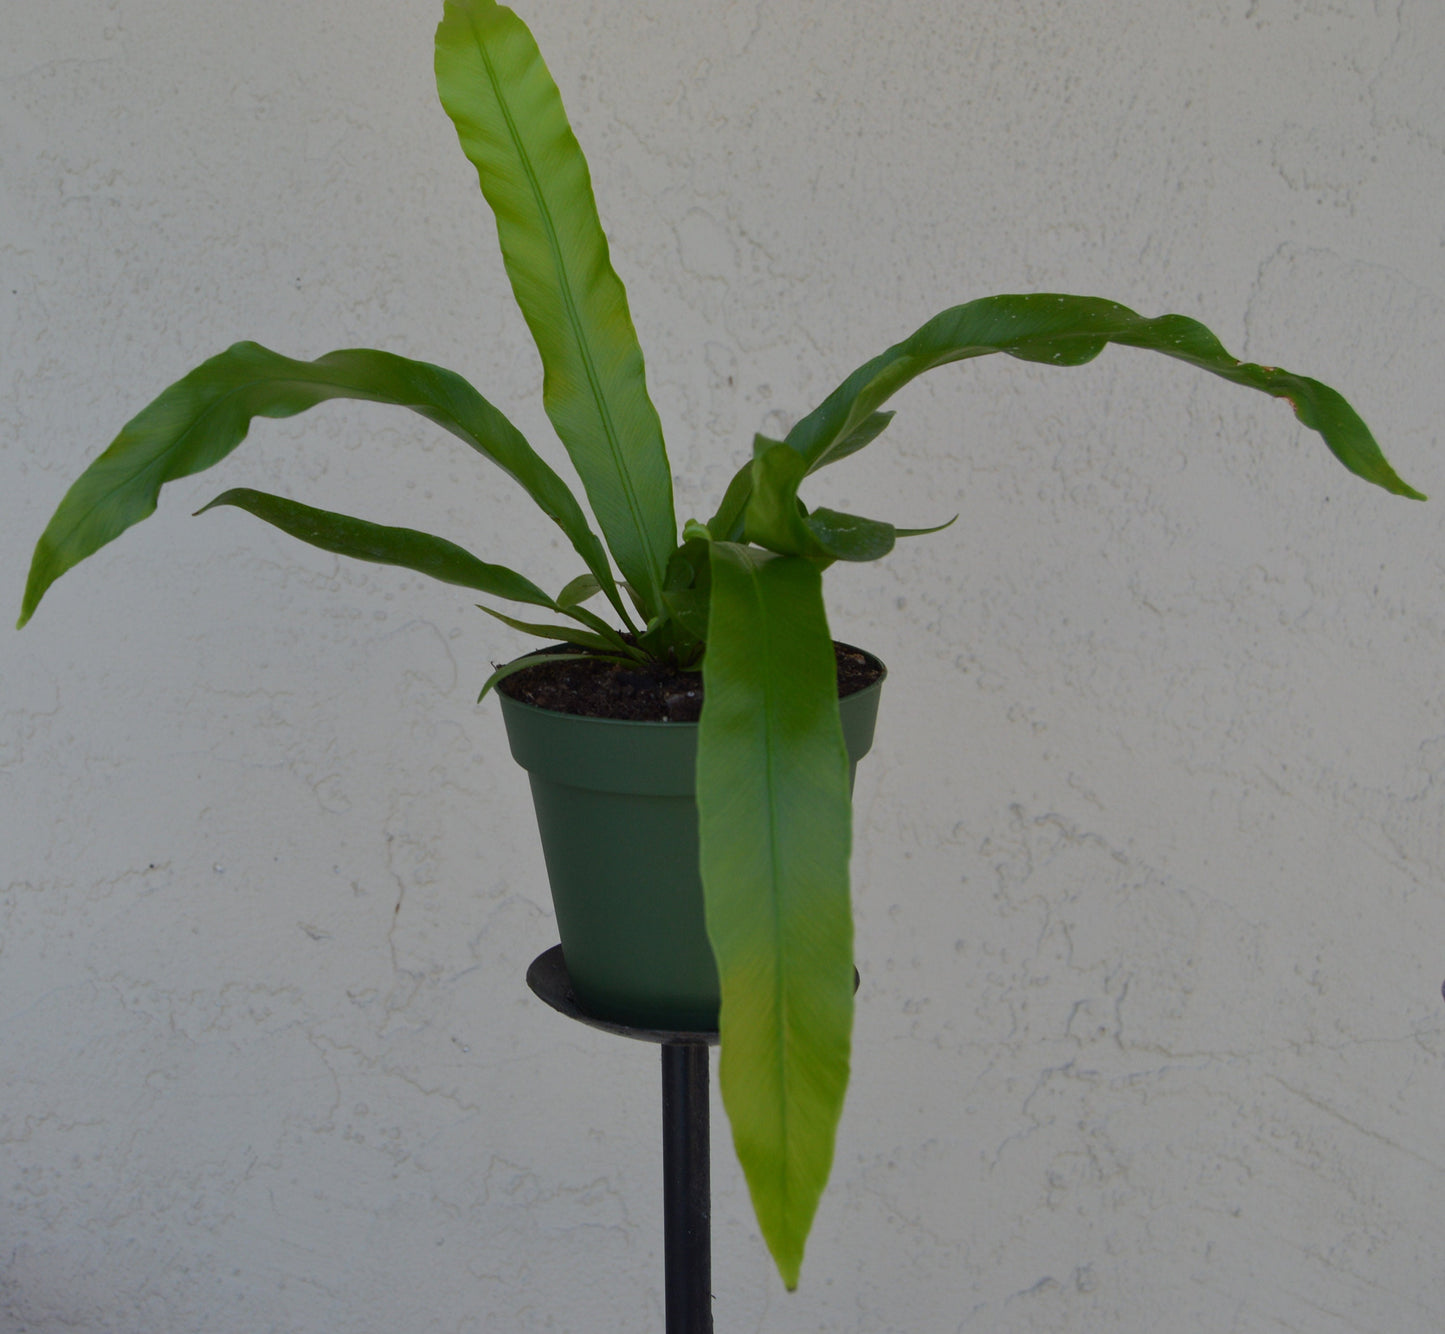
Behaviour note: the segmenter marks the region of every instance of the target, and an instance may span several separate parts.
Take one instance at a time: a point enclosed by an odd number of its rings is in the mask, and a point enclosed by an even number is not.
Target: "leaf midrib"
[[[620,442],[607,400],[603,393],[589,345],[585,339],[552,217],[509,105],[503,94],[502,86],[474,17],[471,23],[474,39],[488,79],[525,175],[544,229],[558,279],[558,289],[611,455],[634,526],[642,542],[655,591],[661,585],[656,573],[660,567],[659,553],[654,550],[651,534],[643,518],[633,479],[621,449]]]
[[[788,996],[783,982],[786,951],[783,945],[782,914],[778,887],[786,882],[780,861],[779,824],[777,809],[776,752],[772,741],[775,728],[773,713],[776,693],[773,683],[773,630],[770,618],[765,614],[759,615],[764,637],[762,649],[763,737],[771,878],[771,903],[773,922],[775,1011],[778,1033],[777,1052],[780,1135],[784,1168],[781,1185],[785,1216],[791,1213],[791,1179],[787,1169],[789,1129],[788,1064],[786,1056],[788,1041]],[[748,573],[760,611],[763,603],[760,573],[749,561]]]

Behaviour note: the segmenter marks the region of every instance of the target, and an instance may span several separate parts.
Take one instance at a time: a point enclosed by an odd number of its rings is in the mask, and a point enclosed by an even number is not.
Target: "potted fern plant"
[[[889,397],[926,370],[994,352],[1059,368],[1087,363],[1111,343],[1159,353],[1288,403],[1349,471],[1397,495],[1423,498],[1397,476],[1359,417],[1333,388],[1283,369],[1238,362],[1202,324],[1178,315],[1147,318],[1108,300],[1056,294],[986,296],[945,310],[856,370],[780,440],[757,436],[712,513],[678,524],[661,424],[647,392],[641,349],[594,205],[589,172],[541,54],[521,18],[492,0],[448,0],[436,37],[437,90],[495,216],[503,263],[544,365],[543,401],[592,512],[499,410],[454,372],[377,350],[347,348],[307,361],[241,342],[202,363],[141,410],[69,489],[35,548],[19,622],[25,624],[54,580],[153,511],[164,484],[218,464],[242,441],[256,417],[289,417],[332,398],[362,399],[405,407],[453,434],[520,484],[575,551],[581,570],[557,594],[442,537],[347,516],[253,489],[228,489],[205,507],[234,506],[326,551],[407,568],[531,611],[491,613],[560,646],[499,668],[482,686],[502,693],[514,755],[532,772],[540,825],[573,843],[548,855],[566,953],[592,1004],[621,1018],[675,1026],[721,1025],[721,1091],[763,1235],[789,1288],[796,1284],[807,1233],[827,1177],[848,1075],[853,986],[849,869],[851,769],[870,743],[881,663],[831,641],[821,579],[832,562],[880,560],[900,539],[930,531],[807,505],[799,494],[808,476],[874,443],[890,424]],[[650,699],[655,712],[629,721],[608,701],[579,717],[547,704],[545,683]],[[604,886],[651,893],[629,907],[599,893]],[[621,964],[650,959],[654,975],[638,984]],[[840,693],[840,666],[863,674]],[[638,746],[656,752],[643,778]]]

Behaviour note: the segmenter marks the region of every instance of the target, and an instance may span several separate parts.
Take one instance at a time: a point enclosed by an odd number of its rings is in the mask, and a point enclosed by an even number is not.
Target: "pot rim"
[[[507,694],[500,684],[495,689],[505,708],[521,710],[547,716],[574,719],[582,723],[631,728],[654,728],[669,729],[696,728],[700,726],[700,720],[640,719],[611,718],[552,709],[518,700]],[[880,668],[881,675],[867,686],[840,697],[840,702],[862,698],[873,692],[880,691],[888,675],[888,668],[882,659],[870,651],[844,641],[834,640],[836,646],[863,654]],[[510,661],[515,663],[525,658],[546,656],[553,650],[570,650],[573,646],[557,642],[531,650]]]

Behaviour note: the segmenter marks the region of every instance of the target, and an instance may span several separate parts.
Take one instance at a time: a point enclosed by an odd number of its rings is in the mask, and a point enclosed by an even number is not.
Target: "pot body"
[[[719,983],[704,920],[694,783],[698,723],[625,721],[569,715],[521,703],[498,691],[513,758],[528,771],[563,953],[578,1001],[592,1014],[615,1022],[654,1029],[709,1031],[718,1027]],[[871,748],[882,680],[839,700],[852,780],[857,761]]]

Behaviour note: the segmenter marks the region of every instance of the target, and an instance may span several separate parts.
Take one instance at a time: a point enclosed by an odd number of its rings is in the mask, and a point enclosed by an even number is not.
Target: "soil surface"
[[[552,646],[538,653],[538,664],[502,680],[495,688],[517,701],[560,712],[613,719],[694,722],[700,717],[704,691],[701,672],[672,671],[660,664],[644,666],[592,658],[549,663],[546,658],[555,653],[576,652],[575,647]],[[883,674],[882,664],[863,650],[834,642],[840,698],[875,683]]]

